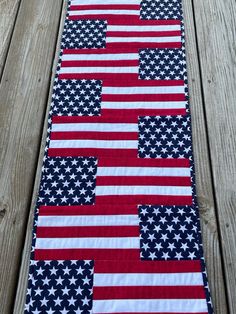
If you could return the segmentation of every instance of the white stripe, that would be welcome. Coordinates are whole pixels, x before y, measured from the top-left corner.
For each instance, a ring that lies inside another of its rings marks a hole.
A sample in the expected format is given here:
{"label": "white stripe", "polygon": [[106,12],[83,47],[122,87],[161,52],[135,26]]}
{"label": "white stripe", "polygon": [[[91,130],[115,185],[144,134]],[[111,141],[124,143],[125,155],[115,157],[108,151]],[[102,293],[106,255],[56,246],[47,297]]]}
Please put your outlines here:
{"label": "white stripe", "polygon": [[137,60],[139,59],[139,55],[136,53],[123,53],[105,54],[107,53],[101,54],[97,54],[93,53],[95,54],[63,54],[62,59],[62,61],[92,61],[94,60],[98,61],[105,60],[103,61],[110,60]]}
{"label": "white stripe", "polygon": [[103,238],[98,237],[94,238],[71,238],[73,237],[67,238],[41,238],[37,237],[36,242],[36,249],[97,249],[95,248],[102,249],[137,249],[140,247],[140,243],[139,237],[131,237],[111,238],[107,237]]}
{"label": "white stripe", "polygon": [[106,109],[153,109],[151,108],[158,109],[172,109],[170,108],[177,109],[182,109],[186,108],[186,102],[139,102],[127,102],[121,101],[123,102],[116,101],[118,102],[112,102],[102,101],[101,106],[101,108]]}
{"label": "white stripe", "polygon": [[125,94],[129,95],[140,94],[175,94],[184,93],[184,86],[139,86],[141,87],[135,86],[131,86],[133,87],[103,87],[102,90],[102,94],[105,95]]}
{"label": "white stripe", "polygon": [[97,287],[103,286],[107,287],[112,286],[188,286],[203,285],[203,281],[201,272],[173,273],[154,273],[156,274],[150,273],[110,273],[112,274],[106,273],[96,273],[96,265],[95,267],[94,282],[94,286]]}
{"label": "white stripe", "polygon": [[106,10],[75,10],[69,11],[69,15],[71,16],[75,16],[92,15],[98,15],[103,14],[114,15],[138,15],[140,14],[140,10],[115,10],[111,8],[112,9]]}
{"label": "white stripe", "polygon": [[43,227],[48,227],[79,226],[134,226],[138,226],[139,222],[137,215],[91,215],[85,216],[87,215],[76,216],[70,215],[72,216],[43,216],[39,215],[38,222],[38,226]]}
{"label": "white stripe", "polygon": [[121,140],[70,140],[51,140],[50,143],[49,147],[52,148],[99,148],[124,149],[137,149],[138,147],[138,141],[136,140],[125,140],[127,141]]}
{"label": "white stripe", "polygon": [[106,132],[138,132],[138,127],[137,123],[129,123],[131,124],[125,123],[94,123],[90,122],[88,123],[53,123],[52,126],[52,132],[56,132],[79,131],[87,131]]}
{"label": "white stripe", "polygon": [[128,313],[140,313],[138,312],[147,313],[196,313],[207,313],[208,311],[207,305],[205,299],[159,299],[155,300],[151,299],[125,300],[116,299],[114,300],[93,300],[93,313]]}
{"label": "white stripe", "polygon": [[60,73],[102,73],[138,73],[139,68],[136,66],[132,66],[114,67],[96,67],[92,66],[90,67],[63,67],[60,69]]}
{"label": "white stripe", "polygon": [[97,196],[120,195],[165,195],[174,196],[172,195],[181,196],[190,196],[192,195],[192,191],[191,187],[175,186],[143,186],[131,185],[129,186],[96,186],[96,194]]}
{"label": "white stripe", "polygon": [[181,30],[180,25],[143,25],[137,25],[128,26],[130,25],[125,26],[117,25],[108,25],[107,27],[107,31],[119,31],[117,32],[124,31],[130,32],[134,31],[143,32],[151,31],[149,32],[164,31],[177,31]]}
{"label": "white stripe", "polygon": [[98,167],[97,172],[97,176],[171,176],[190,177],[190,170],[189,168],[185,168],[177,167],[179,168],[169,167],[171,168],[165,167],[120,167],[116,166],[118,167]]}
{"label": "white stripe", "polygon": [[108,42],[106,43],[124,42],[146,42],[147,44],[151,42],[153,43],[157,43],[176,42],[180,42],[181,40],[181,36],[171,36],[169,37],[107,37],[106,41]]}
{"label": "white stripe", "polygon": [[127,4],[127,0],[106,0],[105,2],[101,0],[72,0],[71,3],[73,5],[97,5],[95,4],[103,5],[112,4],[110,5],[120,4],[124,4],[128,5],[135,4],[139,5],[140,4],[140,0],[129,0]]}

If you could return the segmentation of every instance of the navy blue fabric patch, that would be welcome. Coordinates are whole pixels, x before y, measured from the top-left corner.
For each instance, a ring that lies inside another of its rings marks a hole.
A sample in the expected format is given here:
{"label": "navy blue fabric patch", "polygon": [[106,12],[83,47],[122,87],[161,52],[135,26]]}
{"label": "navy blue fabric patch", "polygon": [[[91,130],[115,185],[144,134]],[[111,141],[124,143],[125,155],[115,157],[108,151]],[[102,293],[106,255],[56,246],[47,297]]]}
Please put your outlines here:
{"label": "navy blue fabric patch", "polygon": [[49,156],[46,160],[42,170],[43,171],[39,195],[38,204],[43,205],[80,205],[84,204],[86,205],[93,204],[95,199],[95,182],[97,167],[97,162],[96,158],[74,157],[55,157],[51,158]]}
{"label": "navy blue fabric patch", "polygon": [[152,117],[146,116],[148,117],[139,117],[139,157],[144,158],[189,158],[192,154],[191,132],[190,121],[190,116],[160,116]]}
{"label": "navy blue fabric patch", "polygon": [[141,235],[140,245],[141,249],[141,258],[145,260],[174,260],[199,259],[201,256],[199,248],[199,237],[200,231],[198,227],[198,218],[196,211],[193,207],[185,206],[139,206],[140,231]]}
{"label": "navy blue fabric patch", "polygon": [[141,49],[139,52],[139,64],[140,62],[139,73],[140,79],[159,80],[184,80],[186,75],[186,62],[183,56],[183,49]]}
{"label": "navy blue fabric patch", "polygon": [[105,48],[106,44],[106,32],[107,22],[103,20],[67,20],[65,24],[64,33],[63,31],[61,47],[69,49],[80,48],[78,49],[85,48]]}
{"label": "navy blue fabric patch", "polygon": [[182,18],[182,11],[181,0],[154,0],[156,1],[150,0],[142,0],[141,3],[141,19],[148,20],[165,20],[170,19],[181,20]]}
{"label": "navy blue fabric patch", "polygon": [[57,79],[54,85],[53,89],[51,109],[51,114],[61,116],[81,116],[87,115],[91,116],[95,115],[99,115],[101,106],[101,100],[102,82],[98,80],[59,80]]}
{"label": "navy blue fabric patch", "polygon": [[93,261],[73,261],[67,260],[65,261],[31,261],[29,280],[25,310],[25,313],[39,314],[43,313],[50,314],[71,314],[92,313],[92,298],[93,276]]}

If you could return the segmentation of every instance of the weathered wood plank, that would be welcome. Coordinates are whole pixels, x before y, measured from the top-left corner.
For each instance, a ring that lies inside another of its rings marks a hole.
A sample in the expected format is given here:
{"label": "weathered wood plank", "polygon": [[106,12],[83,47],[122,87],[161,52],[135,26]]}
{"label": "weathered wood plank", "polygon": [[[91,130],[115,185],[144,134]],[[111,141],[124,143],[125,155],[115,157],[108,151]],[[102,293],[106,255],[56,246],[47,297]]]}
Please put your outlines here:
{"label": "weathered wood plank", "polygon": [[[197,195],[200,208],[201,223],[204,247],[210,286],[212,295],[215,314],[227,314],[226,300],[221,261],[221,254],[219,246],[219,236],[217,228],[216,216],[212,185],[211,174],[207,143],[205,121],[203,103],[201,92],[201,84],[195,34],[192,5],[190,0],[183,0],[184,11],[185,16],[186,43],[188,72],[190,95],[190,101],[192,120],[193,144],[196,173]],[[207,33],[207,27],[204,31]]]}
{"label": "weathered wood plank", "polygon": [[39,147],[41,138],[42,126],[48,95],[48,87],[51,76],[51,69],[58,32],[58,25],[60,20],[62,0],[31,0],[22,0],[9,50],[0,88],[0,172],[1,176],[0,185],[0,258],[1,262],[0,269],[0,312],[5,314],[12,313],[12,307],[17,281],[21,254],[31,198]]}
{"label": "weathered wood plank", "polygon": [[1,79],[2,72],[6,57],[9,46],[14,25],[18,10],[21,0],[0,0],[0,39],[1,37],[0,44],[0,77]]}
{"label": "weathered wood plank", "polygon": [[37,197],[38,190],[40,182],[44,152],[44,149],[46,141],[48,122],[48,116],[50,107],[53,83],[54,81],[54,77],[58,61],[60,45],[61,35],[63,31],[67,5],[66,0],[64,0],[62,12],[61,17],[60,28],[58,34],[58,39],[56,51],[56,55],[54,59],[54,63],[51,80],[50,89],[50,93],[48,98],[48,102],[46,111],[44,125],[43,129],[43,133],[37,168],[33,194],[31,206],[27,228],[25,241],[21,264],[20,273],[15,301],[13,314],[23,314],[24,310],[26,291],[28,280],[28,272],[29,266],[31,245],[32,239],[32,230],[34,214],[35,204]]}
{"label": "weathered wood plank", "polygon": [[235,0],[217,0],[213,1],[209,0],[194,0],[194,7],[195,17],[197,24],[197,35],[200,59],[207,125],[208,129],[209,141],[215,193],[220,228],[227,287],[229,305],[231,313],[236,313],[236,291],[235,293],[236,277],[235,265],[236,257],[236,243],[235,239],[236,229],[236,153],[236,125],[235,121],[236,113],[236,90],[235,86],[236,76],[236,5]]}

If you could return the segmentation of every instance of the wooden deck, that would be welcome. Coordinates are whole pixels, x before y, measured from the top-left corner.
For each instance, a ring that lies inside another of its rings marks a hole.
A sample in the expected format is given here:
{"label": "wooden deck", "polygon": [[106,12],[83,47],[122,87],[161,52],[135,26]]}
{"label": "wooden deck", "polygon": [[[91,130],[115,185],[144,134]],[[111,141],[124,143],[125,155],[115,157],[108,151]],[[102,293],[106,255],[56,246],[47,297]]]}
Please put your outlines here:
{"label": "wooden deck", "polygon": [[[0,314],[22,314],[23,310],[27,277],[34,204],[40,176],[43,150],[47,125],[47,114],[49,106],[53,70],[56,63],[55,53],[58,45],[58,39],[62,29],[65,12],[65,3],[61,0],[0,0],[0,148],[0,301]],[[216,314],[236,313],[236,147],[236,7],[235,0],[183,0],[184,4],[187,48],[188,71],[192,114],[194,154],[196,166],[197,187],[205,252],[211,291]]]}

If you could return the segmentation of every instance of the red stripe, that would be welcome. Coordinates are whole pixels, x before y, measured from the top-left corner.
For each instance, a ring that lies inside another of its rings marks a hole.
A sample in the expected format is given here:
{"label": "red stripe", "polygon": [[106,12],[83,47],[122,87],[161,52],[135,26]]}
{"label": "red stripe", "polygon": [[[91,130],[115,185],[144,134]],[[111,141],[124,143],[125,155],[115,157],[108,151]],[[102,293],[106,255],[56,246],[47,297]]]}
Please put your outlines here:
{"label": "red stripe", "polygon": [[157,261],[159,260],[151,261],[146,261],[148,260],[142,261],[141,260],[135,261],[109,261],[102,260],[104,261],[95,261],[95,273],[154,273],[182,273],[197,272],[201,272],[201,267],[200,260],[193,260],[171,261]]}
{"label": "red stripe", "polygon": [[131,53],[138,53],[138,50],[136,49],[132,49],[125,47],[126,48],[114,49],[110,48],[110,49],[105,48],[95,49],[88,48],[82,49],[63,49],[63,54],[79,54],[86,55],[93,54],[91,55],[110,54]]}
{"label": "red stripe", "polygon": [[146,205],[144,204],[151,205],[168,205],[166,206],[175,205],[184,205],[182,206],[188,205],[192,205],[192,197],[190,196],[182,196],[150,195],[111,195],[107,196],[96,196],[96,203],[101,204],[114,204],[118,203],[123,204],[141,204]]}
{"label": "red stripe", "polygon": [[71,5],[70,7],[70,11],[74,11],[93,10],[114,10],[140,10],[140,5],[127,4],[121,5],[123,4],[116,4],[118,5],[113,4],[103,5],[96,4],[94,5]]}
{"label": "red stripe", "polygon": [[203,286],[155,286],[121,286],[123,287],[118,286],[112,287],[114,286],[106,287],[99,287],[93,286],[93,300],[105,300],[128,299],[205,299],[205,292]]}
{"label": "red stripe", "polygon": [[131,118],[123,113],[123,115],[121,116],[116,116],[109,114],[98,116],[53,116],[52,119],[52,123],[110,123],[108,124],[117,123],[135,123],[135,125],[138,121],[138,118]]}
{"label": "red stripe", "polygon": [[145,186],[149,185],[168,186],[191,186],[191,181],[190,177],[146,177],[148,176],[144,177],[137,176],[139,177],[115,176],[108,176],[110,177],[104,176],[98,176],[96,179],[96,185],[99,186],[113,186],[118,185],[127,186],[132,185]]}
{"label": "red stripe", "polygon": [[35,260],[67,260],[65,259],[74,260],[72,259],[79,260],[115,260],[113,259],[120,260],[136,260],[140,258],[140,250],[136,249],[63,249],[59,250],[55,249],[54,250],[50,249],[36,249],[34,257]]}
{"label": "red stripe", "polygon": [[123,81],[118,80],[120,81],[114,80],[116,81],[108,80],[104,80],[103,82],[103,86],[106,87],[135,87],[139,86],[143,87],[148,86],[184,86],[184,81],[182,80],[145,80],[137,79],[139,80]]}
{"label": "red stripe", "polygon": [[88,148],[49,148],[48,152],[48,156],[51,157],[61,156],[62,157],[79,157],[77,156],[86,157],[115,157],[119,156],[120,158],[129,156],[130,157],[137,157],[139,152],[135,149],[108,149]]}
{"label": "red stripe", "polygon": [[136,26],[161,25],[181,25],[181,21],[179,20],[143,20],[138,18],[140,17],[134,17],[134,16],[130,19],[124,18],[120,18],[120,20],[119,21],[115,20],[113,21],[109,21],[109,25],[125,25]]}
{"label": "red stripe", "polygon": [[94,237],[139,237],[139,226],[99,226],[73,227],[69,227],[63,226],[65,227],[37,227],[37,238],[65,238]]}
{"label": "red stripe", "polygon": [[39,210],[39,214],[40,216],[45,215],[43,216],[52,215],[59,215],[57,216],[64,215],[118,215],[138,215],[138,210],[136,205],[119,205],[102,204],[98,205],[90,205],[68,206],[40,206]]}
{"label": "red stripe", "polygon": [[126,14],[122,16],[121,15],[103,14],[98,14],[96,15],[88,15],[78,16],[80,15],[73,16],[69,16],[69,18],[74,20],[83,19],[109,19],[109,25],[133,25],[137,26],[152,25],[181,25],[181,21],[179,20],[141,20],[139,16],[140,15],[126,15]]}
{"label": "red stripe", "polygon": [[119,67],[138,66],[139,64],[139,60],[83,60],[81,61],[62,61],[61,65],[62,69],[64,67]]}
{"label": "red stripe", "polygon": [[117,115],[124,114],[130,117],[134,118],[140,116],[163,116],[172,115],[170,116],[185,115],[186,113],[186,109],[148,109],[144,108],[146,109],[102,109],[101,114]]}
{"label": "red stripe", "polygon": [[179,40],[179,42],[166,42],[162,43],[148,42],[129,42],[127,39],[127,42],[117,42],[111,43],[109,42],[106,44],[107,48],[119,48],[125,45],[127,45],[127,47],[134,48],[158,48],[162,49],[171,48],[173,49],[178,48],[178,49],[182,47],[181,36]]}
{"label": "red stripe", "polygon": [[105,158],[99,159],[98,164],[99,167],[152,167],[186,167],[186,168],[190,167],[190,164],[189,159],[185,158],[181,159],[155,158],[131,158],[128,156],[125,158],[120,159],[118,155],[117,158]]}
{"label": "red stripe", "polygon": [[181,36],[181,31],[142,31],[142,29],[139,30],[141,31],[109,31],[106,33],[106,37],[142,37],[162,37]]}
{"label": "red stripe", "polygon": [[91,73],[63,73],[59,74],[59,79],[79,79],[77,80],[85,79],[89,80],[93,79],[98,80],[106,80],[113,79],[128,80],[133,79],[137,80],[140,74],[132,73]]}
{"label": "red stripe", "polygon": [[72,139],[77,139],[106,140],[138,140],[138,133],[130,132],[101,132],[90,131],[86,132],[52,132],[51,135],[51,140],[65,140],[69,139],[74,140]]}
{"label": "red stripe", "polygon": [[186,98],[184,93],[180,93],[182,94],[111,94],[113,95],[107,94],[103,94],[102,97],[102,101],[115,101],[119,102],[126,101],[186,101]]}
{"label": "red stripe", "polygon": [[110,21],[109,22],[109,24],[112,20],[115,24],[112,25],[116,25],[116,21],[118,23],[122,23],[122,21],[124,18],[124,17],[128,19],[128,20],[132,20],[134,17],[138,17],[134,20],[137,21],[138,21],[139,15],[138,13],[134,15],[128,14],[123,14],[122,15],[112,14],[112,12],[109,14],[98,14],[100,13],[95,14],[77,15],[69,15],[69,19],[72,20],[83,20],[87,19],[94,20],[101,19]]}

